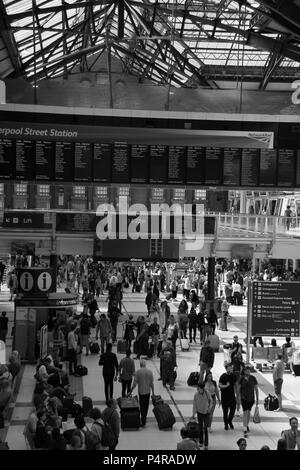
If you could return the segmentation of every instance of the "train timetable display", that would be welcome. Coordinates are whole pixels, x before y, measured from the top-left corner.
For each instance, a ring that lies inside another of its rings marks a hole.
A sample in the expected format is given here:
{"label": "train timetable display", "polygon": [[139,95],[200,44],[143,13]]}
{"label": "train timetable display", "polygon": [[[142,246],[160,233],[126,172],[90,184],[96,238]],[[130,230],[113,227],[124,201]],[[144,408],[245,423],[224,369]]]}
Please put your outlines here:
{"label": "train timetable display", "polygon": [[131,183],[148,183],[148,164],[149,146],[141,144],[131,144]]}
{"label": "train timetable display", "polygon": [[129,145],[125,142],[117,142],[113,144],[112,163],[112,183],[129,183]]}
{"label": "train timetable display", "polygon": [[295,165],[294,166],[295,158],[295,154],[294,149],[279,149],[278,154],[278,179],[277,184],[284,187],[293,187],[294,183]]}
{"label": "train timetable display", "polygon": [[55,155],[55,142],[47,141],[36,141],[36,150],[35,169],[36,179],[41,180],[45,180],[49,181],[53,179],[54,175]]}
{"label": "train timetable display", "polygon": [[168,183],[185,184],[186,178],[185,179],[186,165],[186,146],[169,146],[168,169]]}
{"label": "train timetable display", "polygon": [[92,144],[88,143],[80,142],[75,142],[74,165],[74,181],[84,181],[88,182],[91,181],[92,159]]}
{"label": "train timetable display", "polygon": [[192,146],[187,148],[187,157],[186,180],[186,184],[204,184],[205,180],[205,158],[206,150],[204,147]]}
{"label": "train timetable display", "polygon": [[16,158],[15,175],[16,179],[23,180],[28,180],[33,179],[34,172],[35,168],[34,169],[35,142],[30,140],[16,140]]}
{"label": "train timetable display", "polygon": [[8,139],[0,139],[0,174],[2,179],[10,179],[14,177],[15,157],[15,141]]}
{"label": "train timetable display", "polygon": [[55,179],[61,181],[73,181],[73,160],[74,144],[71,142],[56,142],[55,155]]}
{"label": "train timetable display", "polygon": [[223,181],[223,185],[235,186],[239,186],[240,182],[241,157],[241,149],[237,148],[224,148]]}
{"label": "train timetable display", "polygon": [[109,183],[111,179],[111,162],[112,148],[112,144],[108,143],[95,143],[93,147],[93,180],[96,182],[100,182]]}
{"label": "train timetable display", "polygon": [[300,337],[300,282],[278,282],[254,281],[252,291],[252,327],[251,332],[252,336],[283,336]]}

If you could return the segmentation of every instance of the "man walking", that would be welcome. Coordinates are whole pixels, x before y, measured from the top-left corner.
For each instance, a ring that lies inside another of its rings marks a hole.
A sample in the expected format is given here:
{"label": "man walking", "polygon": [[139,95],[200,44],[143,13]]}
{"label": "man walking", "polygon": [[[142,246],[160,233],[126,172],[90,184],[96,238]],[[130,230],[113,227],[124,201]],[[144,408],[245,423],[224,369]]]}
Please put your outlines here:
{"label": "man walking", "polygon": [[234,428],[232,421],[235,413],[236,407],[237,383],[236,385],[237,380],[236,376],[233,372],[233,367],[231,363],[225,365],[226,373],[222,374],[219,380],[219,387],[221,391],[221,401],[223,412],[224,428],[227,432],[228,426],[233,430]]}
{"label": "man walking", "polygon": [[237,386],[237,390],[238,408],[240,403],[241,403],[243,411],[243,415],[244,437],[246,438],[248,437],[249,427],[250,416],[252,407],[255,401],[257,407],[259,402],[258,385],[257,381],[254,376],[250,374],[250,366],[245,366],[243,374],[239,380]]}
{"label": "man walking", "polygon": [[138,386],[139,400],[140,404],[141,424],[143,428],[146,424],[147,416],[148,412],[150,396],[150,392],[152,389],[152,395],[154,395],[154,384],[153,375],[152,371],[146,368],[146,361],[142,359],[140,361],[140,369],[136,372],[133,384],[131,389],[131,393],[137,385]]}
{"label": "man walking", "polygon": [[117,380],[118,368],[118,362],[116,354],[112,352],[112,344],[108,343],[106,348],[106,352],[101,355],[99,361],[99,365],[103,367],[103,376],[104,380],[105,392],[106,401],[113,397],[113,384],[114,380]]}
{"label": "man walking", "polygon": [[2,312],[2,314],[0,318],[0,340],[4,342],[5,344],[8,331],[8,319],[6,315],[6,312]]}
{"label": "man walking", "polygon": [[281,411],[283,410],[282,405],[282,393],[281,395],[283,381],[283,377],[285,366],[285,365],[282,359],[282,354],[278,354],[277,356],[277,360],[275,362],[273,370],[273,375],[274,391],[277,396],[279,404],[278,410],[274,410],[277,411]]}
{"label": "man walking", "polygon": [[68,334],[67,340],[68,348],[69,371],[69,375],[75,375],[76,373],[77,361],[77,351],[78,339],[76,333],[75,335],[76,324],[72,324],[71,329],[71,330]]}
{"label": "man walking", "polygon": [[290,429],[287,430],[283,430],[281,434],[282,438],[285,439],[287,445],[286,450],[295,450],[296,446],[299,451],[300,449],[300,432],[298,429],[298,419],[295,417],[293,417],[289,419]]}
{"label": "man walking", "polygon": [[109,343],[112,331],[112,327],[110,322],[111,321],[107,319],[105,314],[104,313],[100,315],[100,320],[97,324],[96,331],[96,340],[98,340],[98,333],[100,336],[101,350],[101,354],[103,354],[105,350],[105,345],[106,347]]}
{"label": "man walking", "polygon": [[200,354],[200,363],[199,361],[200,369],[200,373],[199,382],[205,381],[204,380],[204,373],[208,373],[212,369],[214,362],[214,351],[212,347],[210,345],[210,341],[206,340],[203,347],[202,348]]}
{"label": "man walking", "polygon": [[122,397],[124,397],[130,392],[132,381],[132,379],[135,373],[135,365],[134,360],[130,357],[131,355],[131,350],[127,349],[126,353],[126,357],[122,358],[119,365],[119,375],[122,385]]}

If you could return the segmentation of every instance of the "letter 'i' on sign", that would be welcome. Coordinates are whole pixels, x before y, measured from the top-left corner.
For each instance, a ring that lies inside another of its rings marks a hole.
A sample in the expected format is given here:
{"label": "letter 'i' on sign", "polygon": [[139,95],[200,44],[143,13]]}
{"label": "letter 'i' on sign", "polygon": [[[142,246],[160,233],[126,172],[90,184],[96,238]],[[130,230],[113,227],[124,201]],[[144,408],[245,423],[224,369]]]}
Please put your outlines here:
{"label": "letter 'i' on sign", "polygon": [[37,285],[39,290],[44,292],[49,290],[52,284],[52,276],[47,272],[43,272],[38,276]]}
{"label": "letter 'i' on sign", "polygon": [[32,274],[28,272],[25,272],[21,274],[20,279],[20,286],[22,290],[26,292],[30,292],[31,291],[33,287],[34,281]]}

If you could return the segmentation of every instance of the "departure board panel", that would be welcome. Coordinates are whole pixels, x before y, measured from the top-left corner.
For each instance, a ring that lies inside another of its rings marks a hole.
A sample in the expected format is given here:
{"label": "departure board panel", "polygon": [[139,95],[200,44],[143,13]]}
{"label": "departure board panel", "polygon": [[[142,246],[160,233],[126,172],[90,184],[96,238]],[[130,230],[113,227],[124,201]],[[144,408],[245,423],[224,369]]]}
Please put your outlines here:
{"label": "departure board panel", "polygon": [[53,179],[54,177],[55,153],[55,142],[47,141],[36,141],[35,167],[35,171],[36,179],[49,181]]}
{"label": "departure board panel", "polygon": [[112,183],[130,183],[129,174],[130,176],[129,167],[129,147],[126,142],[117,142],[113,144],[112,165]]}
{"label": "departure board panel", "polygon": [[14,178],[15,168],[15,141],[8,139],[0,139],[0,177],[5,180]]}
{"label": "departure board panel", "polygon": [[205,165],[206,149],[203,147],[192,146],[187,148],[187,159],[186,182],[188,184],[205,184]]}
{"label": "departure board panel", "polygon": [[164,145],[151,145],[150,148],[150,158],[149,156],[150,164],[149,181],[150,183],[165,184],[167,181],[167,168],[168,160],[167,147]]}
{"label": "departure board panel", "polygon": [[83,143],[75,142],[74,163],[74,181],[78,181],[87,182],[91,181],[92,177],[91,173],[92,167],[92,144],[88,143]]}
{"label": "departure board panel", "polygon": [[296,178],[296,182],[295,183],[296,187],[300,187],[300,149],[298,150],[296,150],[296,156],[295,154],[296,160],[296,170],[295,174]]}
{"label": "departure board panel", "polygon": [[295,165],[295,153],[294,149],[279,149],[278,154],[278,177],[277,184],[284,187],[294,187]]}
{"label": "departure board panel", "polygon": [[259,182],[260,186],[276,186],[277,161],[277,150],[271,150],[261,149],[260,164],[260,171]]}
{"label": "departure board panel", "polygon": [[239,186],[240,184],[241,157],[241,149],[237,148],[224,148],[224,152],[223,175],[223,184],[231,186]]}
{"label": "departure board panel", "polygon": [[131,144],[131,183],[148,183],[148,166],[149,146],[140,144]]}
{"label": "departure board panel", "polygon": [[73,181],[73,167],[74,165],[73,160],[74,144],[71,142],[56,142],[55,157],[55,179],[59,181]]}
{"label": "departure board panel", "polygon": [[223,149],[216,147],[210,147],[206,149],[206,155],[205,178],[205,183],[209,185],[218,185],[222,183],[223,164],[222,157]]}
{"label": "departure board panel", "polygon": [[100,182],[109,183],[111,179],[111,166],[112,148],[112,144],[108,143],[95,143],[93,147],[93,178],[94,182]]}
{"label": "departure board panel", "polygon": [[185,184],[186,178],[185,179],[186,165],[186,147],[182,146],[169,146],[168,169],[168,183]]}
{"label": "departure board panel", "polygon": [[260,160],[260,153],[259,149],[242,149],[241,184],[243,186],[247,186],[254,187],[258,185],[259,172]]}
{"label": "departure board panel", "polygon": [[252,327],[251,336],[267,336],[300,337],[300,332],[299,328],[300,322],[300,282],[278,282],[254,281],[252,289]]}
{"label": "departure board panel", "polygon": [[16,140],[16,160],[15,175],[16,179],[23,180],[27,180],[34,179],[34,175],[35,167],[34,163],[35,151],[35,141],[29,140]]}
{"label": "departure board panel", "polygon": [[171,112],[157,114],[151,112],[143,117],[139,114],[114,111],[113,114],[65,114],[58,116],[47,112],[39,114],[23,111],[2,110],[0,124],[0,181],[14,180],[98,184],[166,185],[214,188],[221,187],[226,190],[238,188],[263,190],[300,188],[300,156],[299,123],[292,116],[289,122],[279,122],[271,117],[268,121],[245,115],[233,118],[225,114],[222,118],[211,115],[175,115]]}

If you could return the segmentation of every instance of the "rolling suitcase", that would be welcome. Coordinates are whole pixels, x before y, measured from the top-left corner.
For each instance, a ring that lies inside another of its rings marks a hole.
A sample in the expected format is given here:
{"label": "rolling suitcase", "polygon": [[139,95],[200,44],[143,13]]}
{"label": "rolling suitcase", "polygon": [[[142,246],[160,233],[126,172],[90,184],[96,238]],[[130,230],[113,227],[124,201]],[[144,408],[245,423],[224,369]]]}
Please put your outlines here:
{"label": "rolling suitcase", "polygon": [[118,340],[117,345],[117,353],[124,354],[126,354],[126,349],[127,351],[126,345],[126,341],[124,340]]}
{"label": "rolling suitcase", "polygon": [[149,346],[147,353],[148,358],[152,358],[154,353],[154,344],[152,343],[150,343]]}
{"label": "rolling suitcase", "polygon": [[297,365],[293,364],[293,369],[295,376],[300,376],[300,366],[298,363]]}
{"label": "rolling suitcase", "polygon": [[163,399],[162,399],[161,395],[153,395],[152,398],[152,402],[153,406],[155,406],[160,403],[163,403]]}
{"label": "rolling suitcase", "polygon": [[76,403],[74,403],[72,407],[71,414],[72,417],[75,418],[83,415],[83,410],[80,404]]}
{"label": "rolling suitcase", "polygon": [[93,407],[93,402],[91,398],[86,396],[83,396],[82,399],[82,406],[83,416],[85,417],[89,416],[89,414]]}
{"label": "rolling suitcase", "polygon": [[140,284],[136,284],[135,289],[135,290],[138,294],[141,290],[141,285]]}
{"label": "rolling suitcase", "polygon": [[172,297],[172,293],[168,293],[165,297],[165,301],[166,299],[167,301],[171,299]]}
{"label": "rolling suitcase", "polygon": [[138,349],[137,344],[136,340],[135,342],[134,340],[133,346],[133,350],[134,354],[137,354]]}
{"label": "rolling suitcase", "polygon": [[59,414],[61,417],[63,422],[66,422],[68,419],[69,410],[66,408],[62,408],[62,409]]}
{"label": "rolling suitcase", "polygon": [[117,402],[119,407],[122,412],[124,410],[139,411],[139,404],[138,397],[136,396],[132,397],[130,396],[128,397],[121,397],[117,399]]}
{"label": "rolling suitcase", "polygon": [[215,352],[219,352],[220,345],[220,341],[218,335],[214,334],[215,335],[209,335],[206,339],[210,341],[210,346],[213,348]]}
{"label": "rolling suitcase", "polygon": [[127,429],[138,429],[140,426],[140,412],[136,410],[132,410],[124,409],[125,410],[121,410],[121,426],[122,430]]}
{"label": "rolling suitcase", "polygon": [[188,422],[186,427],[187,429],[188,434],[188,438],[192,439],[199,438],[200,436],[200,430],[199,425],[197,421],[192,421]]}
{"label": "rolling suitcase", "polygon": [[158,426],[160,430],[165,429],[172,428],[172,427],[176,421],[175,417],[169,405],[165,403],[160,403],[153,407],[153,412],[157,421]]}
{"label": "rolling suitcase", "polygon": [[180,338],[180,346],[182,351],[189,351],[190,347],[188,339],[184,338]]}
{"label": "rolling suitcase", "polygon": [[66,409],[70,414],[72,409],[72,408],[74,404],[74,399],[71,397],[67,397],[63,399],[63,408]]}

